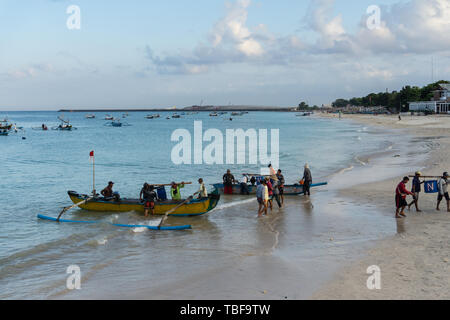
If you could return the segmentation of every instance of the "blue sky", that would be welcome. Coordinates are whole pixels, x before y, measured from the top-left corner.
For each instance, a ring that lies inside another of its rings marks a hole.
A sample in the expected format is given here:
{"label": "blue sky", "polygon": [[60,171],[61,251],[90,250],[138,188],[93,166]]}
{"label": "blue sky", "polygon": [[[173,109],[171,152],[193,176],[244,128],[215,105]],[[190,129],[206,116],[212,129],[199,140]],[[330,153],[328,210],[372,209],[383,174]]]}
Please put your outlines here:
{"label": "blue sky", "polygon": [[[311,104],[327,104],[337,98],[359,96],[388,89],[398,89],[407,84],[422,85],[431,82],[431,58],[436,62],[435,79],[450,75],[450,0],[369,1],[363,0],[260,1],[252,0],[223,1],[219,0],[173,1],[34,0],[0,0],[0,109],[7,110],[103,107],[148,107],[185,106],[200,103],[201,99],[207,104],[236,104],[293,106],[304,100]],[[374,4],[381,8],[381,25],[373,32],[366,27],[367,7]],[[70,30],[65,26],[69,15],[65,10],[71,5],[78,5],[81,11],[81,30]]]}

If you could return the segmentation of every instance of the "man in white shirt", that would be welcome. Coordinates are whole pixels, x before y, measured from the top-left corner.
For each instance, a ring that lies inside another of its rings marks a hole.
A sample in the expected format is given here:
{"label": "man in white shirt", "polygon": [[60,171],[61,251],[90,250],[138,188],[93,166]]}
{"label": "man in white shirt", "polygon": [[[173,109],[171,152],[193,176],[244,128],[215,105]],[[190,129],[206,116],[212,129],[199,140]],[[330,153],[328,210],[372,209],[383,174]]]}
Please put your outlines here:
{"label": "man in white shirt", "polygon": [[200,185],[200,187],[198,191],[199,195],[199,199],[203,198],[207,198],[208,197],[208,193],[205,185],[202,178],[201,177],[198,181]]}
{"label": "man in white shirt", "polygon": [[248,184],[248,179],[247,175],[243,174],[243,177],[241,183],[241,194],[244,195],[249,195]]}
{"label": "man in white shirt", "polygon": [[440,212],[440,207],[439,209],[440,204],[444,197],[445,197],[447,204],[447,212],[450,212],[450,199],[448,191],[448,179],[449,175],[448,172],[444,172],[443,177],[439,180],[438,187],[439,192],[438,197],[437,207],[436,210]]}

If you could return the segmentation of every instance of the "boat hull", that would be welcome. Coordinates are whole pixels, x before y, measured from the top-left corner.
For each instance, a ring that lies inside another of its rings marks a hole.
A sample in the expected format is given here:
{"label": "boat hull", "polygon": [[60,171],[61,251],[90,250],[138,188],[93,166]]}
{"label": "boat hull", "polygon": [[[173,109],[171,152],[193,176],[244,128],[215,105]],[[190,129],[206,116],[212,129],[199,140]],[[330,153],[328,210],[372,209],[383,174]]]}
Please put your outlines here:
{"label": "boat hull", "polygon": [[[285,185],[283,194],[287,196],[294,195],[299,195],[304,194],[303,186],[298,184],[299,185]],[[241,195],[241,185],[239,184],[234,184],[233,187],[233,195]],[[221,194],[224,194],[224,185],[222,184],[214,184],[215,189]],[[257,186],[249,185],[248,186],[248,190],[251,195],[255,195],[256,193]],[[324,183],[320,183],[312,184],[311,187],[317,187],[327,185],[327,182],[322,182]]]}
{"label": "boat hull", "polygon": [[[140,213],[144,213],[144,204],[137,199],[122,199],[118,202],[114,201],[106,201],[102,198],[98,198],[79,206],[80,208],[88,211],[101,212],[129,212],[134,211]],[[194,199],[180,207],[170,214],[170,216],[196,216],[203,215],[214,209],[217,205],[220,199],[218,192],[214,192],[207,197],[209,198]],[[175,208],[185,200],[168,200],[160,202],[156,202],[154,212],[155,215],[163,215],[170,210]],[[74,204],[79,203],[88,198],[90,196],[82,195],[72,191],[68,192],[70,198]]]}

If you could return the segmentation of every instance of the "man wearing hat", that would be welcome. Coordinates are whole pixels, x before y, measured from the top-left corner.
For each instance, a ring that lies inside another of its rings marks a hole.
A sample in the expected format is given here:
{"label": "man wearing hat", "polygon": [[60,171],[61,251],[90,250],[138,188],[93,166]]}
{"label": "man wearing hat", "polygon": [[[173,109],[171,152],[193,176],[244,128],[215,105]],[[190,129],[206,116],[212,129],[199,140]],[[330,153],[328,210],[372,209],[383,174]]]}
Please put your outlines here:
{"label": "man wearing hat", "polygon": [[438,185],[438,190],[439,190],[437,206],[436,210],[440,212],[440,207],[439,209],[440,204],[444,197],[445,197],[447,204],[447,212],[450,212],[450,199],[447,187],[448,187],[448,180],[449,176],[448,172],[444,172],[442,178],[439,180]]}
{"label": "man wearing hat", "polygon": [[412,187],[411,191],[413,194],[413,200],[408,206],[408,211],[414,203],[417,212],[422,212],[419,208],[418,203],[419,199],[419,195],[421,191],[421,186],[424,182],[425,181],[420,182],[420,176],[421,178],[422,174],[421,172],[417,172],[416,171],[415,176],[412,182]]}

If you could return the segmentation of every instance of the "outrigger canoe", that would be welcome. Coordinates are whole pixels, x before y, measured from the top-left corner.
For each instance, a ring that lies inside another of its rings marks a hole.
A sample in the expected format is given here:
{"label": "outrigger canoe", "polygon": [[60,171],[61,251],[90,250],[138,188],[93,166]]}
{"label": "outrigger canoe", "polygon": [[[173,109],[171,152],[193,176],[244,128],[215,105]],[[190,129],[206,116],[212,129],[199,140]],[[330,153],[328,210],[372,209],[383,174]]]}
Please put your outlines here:
{"label": "outrigger canoe", "polygon": [[[101,197],[89,201],[84,204],[79,206],[80,208],[88,211],[103,212],[128,212],[133,211],[141,213],[144,213],[144,204],[138,199],[130,199],[124,198],[119,201],[112,200],[108,201]],[[206,214],[215,208],[220,200],[220,196],[217,191],[213,191],[207,198],[198,199],[194,199],[181,206],[169,215],[172,216],[197,216]],[[156,202],[154,213],[156,215],[163,215],[170,210],[175,208],[187,199],[182,200],[167,200]],[[69,191],[68,193],[71,200],[75,204],[79,203],[89,198],[91,196],[85,195],[81,195],[73,191]]]}
{"label": "outrigger canoe", "polygon": [[[285,185],[284,190],[284,195],[288,196],[293,195],[299,195],[304,194],[303,186],[299,184],[294,184],[296,185]],[[239,184],[234,184],[233,187],[233,195],[240,195],[241,193],[241,185]],[[224,185],[222,184],[214,184],[215,189],[218,190],[219,193],[223,194],[224,192]],[[249,185],[248,186],[248,190],[250,194],[255,195],[256,193],[257,186]],[[327,182],[324,182],[320,183],[312,184],[311,187],[315,187],[324,186],[328,184]]]}

